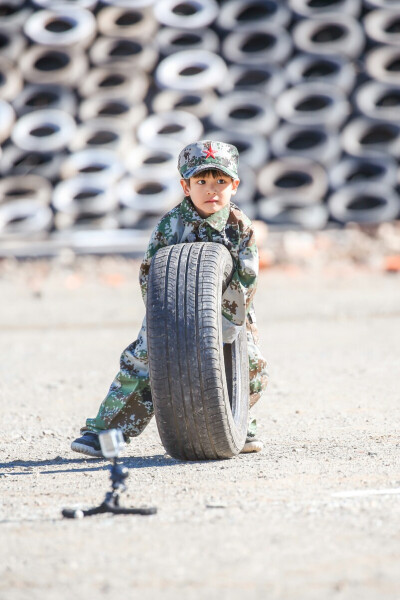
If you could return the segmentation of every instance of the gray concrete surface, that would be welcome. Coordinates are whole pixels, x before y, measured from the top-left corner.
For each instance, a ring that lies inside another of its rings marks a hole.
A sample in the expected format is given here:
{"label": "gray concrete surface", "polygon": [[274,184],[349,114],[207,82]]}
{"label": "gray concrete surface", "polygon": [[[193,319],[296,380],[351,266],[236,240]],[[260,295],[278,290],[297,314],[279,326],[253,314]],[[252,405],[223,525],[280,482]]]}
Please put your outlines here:
{"label": "gray concrete surface", "polygon": [[128,447],[123,462],[131,469],[124,504],[158,506],[156,517],[99,517],[77,521],[62,521],[59,510],[66,506],[91,506],[99,503],[108,487],[108,463],[101,460],[86,460],[68,449],[85,417],[93,415],[118,367],[119,352],[135,337],[144,311],[137,282],[138,262],[109,258],[101,260],[83,259],[73,265],[42,262],[18,265],[10,261],[0,262],[0,387],[1,424],[0,429],[0,600],[30,600],[138,597],[145,599],[303,599],[400,600],[400,502],[399,419],[400,293],[399,276],[357,270],[345,264],[312,273],[291,268],[263,271],[256,302],[262,345],[270,365],[271,379],[269,392],[257,407],[264,452],[227,461],[185,464],[165,457],[154,423]]}

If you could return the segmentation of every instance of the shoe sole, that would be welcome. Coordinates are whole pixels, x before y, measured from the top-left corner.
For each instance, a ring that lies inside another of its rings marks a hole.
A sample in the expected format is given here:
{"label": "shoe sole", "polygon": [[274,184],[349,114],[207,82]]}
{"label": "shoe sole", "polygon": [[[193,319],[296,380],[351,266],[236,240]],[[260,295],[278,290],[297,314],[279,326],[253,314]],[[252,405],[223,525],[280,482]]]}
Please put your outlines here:
{"label": "shoe sole", "polygon": [[262,451],[263,447],[263,443],[259,441],[248,441],[250,442],[246,442],[242,450],[241,449],[241,453],[251,453],[258,452]]}
{"label": "shoe sole", "polygon": [[102,453],[101,450],[95,450],[95,449],[80,443],[72,442],[71,445],[71,449],[76,452],[84,454],[90,456],[95,457],[104,458]]}

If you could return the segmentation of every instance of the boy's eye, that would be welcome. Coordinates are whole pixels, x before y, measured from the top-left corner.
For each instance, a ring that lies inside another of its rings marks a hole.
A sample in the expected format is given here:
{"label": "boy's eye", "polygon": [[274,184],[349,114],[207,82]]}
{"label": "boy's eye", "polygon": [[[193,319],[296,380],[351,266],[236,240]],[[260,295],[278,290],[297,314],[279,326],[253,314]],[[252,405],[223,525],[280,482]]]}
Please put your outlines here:
{"label": "boy's eye", "polygon": [[[197,184],[202,185],[206,184],[206,180],[202,179],[198,179],[196,182]],[[219,178],[217,181],[218,184],[225,184],[226,182],[227,181],[223,178]]]}

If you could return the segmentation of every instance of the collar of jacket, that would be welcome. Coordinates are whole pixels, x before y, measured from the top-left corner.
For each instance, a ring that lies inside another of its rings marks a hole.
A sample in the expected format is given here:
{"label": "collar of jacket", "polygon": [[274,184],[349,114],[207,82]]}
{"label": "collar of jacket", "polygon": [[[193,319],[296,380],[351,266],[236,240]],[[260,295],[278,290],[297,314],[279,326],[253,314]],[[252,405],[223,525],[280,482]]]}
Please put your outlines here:
{"label": "collar of jacket", "polygon": [[200,224],[205,223],[209,225],[218,232],[222,231],[226,225],[230,212],[230,203],[217,212],[204,219],[200,216],[190,198],[185,197],[185,198],[180,205],[180,210],[183,221],[187,224],[200,226]]}

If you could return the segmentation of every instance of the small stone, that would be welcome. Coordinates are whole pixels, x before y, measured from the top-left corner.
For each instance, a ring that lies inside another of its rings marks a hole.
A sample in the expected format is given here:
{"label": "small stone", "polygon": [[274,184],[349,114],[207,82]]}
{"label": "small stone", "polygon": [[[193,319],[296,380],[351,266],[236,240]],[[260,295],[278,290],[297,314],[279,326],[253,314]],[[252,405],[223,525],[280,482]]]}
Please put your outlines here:
{"label": "small stone", "polygon": [[227,504],[219,501],[211,501],[206,504],[206,508],[227,508]]}

